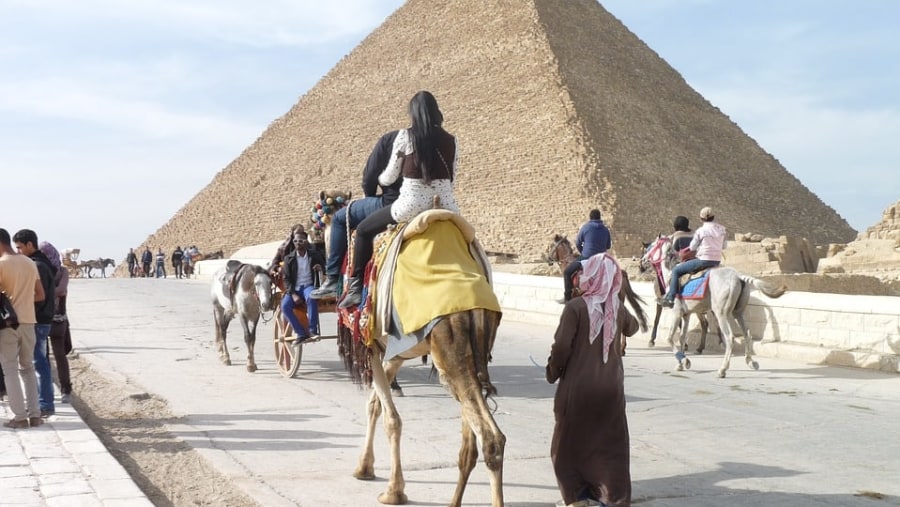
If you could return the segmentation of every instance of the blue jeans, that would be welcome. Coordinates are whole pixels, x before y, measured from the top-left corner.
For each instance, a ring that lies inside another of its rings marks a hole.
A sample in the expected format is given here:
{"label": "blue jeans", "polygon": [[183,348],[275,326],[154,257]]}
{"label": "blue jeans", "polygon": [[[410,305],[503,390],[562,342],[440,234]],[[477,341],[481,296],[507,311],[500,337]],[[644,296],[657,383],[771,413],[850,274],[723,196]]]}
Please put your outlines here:
{"label": "blue jeans", "polygon": [[317,300],[310,298],[311,294],[316,287],[310,285],[303,286],[299,292],[293,291],[302,296],[307,308],[307,315],[309,323],[309,330],[305,329],[297,318],[293,311],[295,307],[292,295],[293,292],[286,292],[281,302],[281,309],[284,316],[290,324],[294,332],[296,337],[307,336],[319,333],[319,320],[318,315]]}
{"label": "blue jeans", "polygon": [[685,274],[695,272],[704,268],[718,266],[721,261],[716,261],[696,259],[692,259],[687,261],[677,264],[673,270],[670,279],[670,283],[665,298],[671,301],[673,301],[679,292],[679,277]]}
{"label": "blue jeans", "polygon": [[34,357],[33,362],[38,379],[39,403],[41,411],[54,411],[54,388],[49,359],[48,354],[48,339],[51,327],[51,324],[35,324],[34,328],[35,332],[35,338]]}
{"label": "blue jeans", "polygon": [[167,277],[165,268],[164,264],[157,264],[156,267],[156,278],[162,277],[165,278]]}
{"label": "blue jeans", "polygon": [[[348,248],[347,223],[347,206],[337,211],[333,217],[331,230],[330,249],[326,264],[326,275],[333,279],[339,277],[341,273],[341,267]],[[355,229],[361,221],[384,206],[382,196],[368,197],[352,202],[349,220],[351,229]]]}

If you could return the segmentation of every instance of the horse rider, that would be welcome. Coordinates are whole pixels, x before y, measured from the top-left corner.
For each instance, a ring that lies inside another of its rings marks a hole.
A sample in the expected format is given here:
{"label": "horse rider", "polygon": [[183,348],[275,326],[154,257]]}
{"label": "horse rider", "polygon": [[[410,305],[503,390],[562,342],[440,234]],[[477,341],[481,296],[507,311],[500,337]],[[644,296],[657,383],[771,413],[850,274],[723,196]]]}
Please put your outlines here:
{"label": "horse rider", "polygon": [[[317,301],[310,297],[314,289],[315,271],[322,272],[325,264],[324,258],[318,250],[310,247],[305,231],[301,228],[293,232],[291,251],[285,255],[282,268],[285,292],[281,302],[282,314],[290,324],[296,337],[294,344],[299,344],[311,338],[319,336],[319,323]],[[305,329],[293,311],[302,299],[306,304],[309,329]]]}
{"label": "horse rider", "polygon": [[[319,289],[313,292],[314,299],[336,296],[339,285],[342,265],[348,247],[347,224],[353,230],[367,217],[377,211],[392,204],[399,196],[403,180],[402,175],[393,182],[383,186],[379,181],[379,175],[387,165],[391,157],[393,144],[399,132],[395,130],[383,135],[375,145],[367,160],[362,181],[364,199],[353,201],[352,206],[345,206],[335,213],[330,231],[330,247],[326,264],[326,280]],[[380,186],[381,194],[377,193]]]}
{"label": "horse rider", "polygon": [[689,245],[690,251],[695,253],[695,258],[680,263],[672,270],[669,287],[665,296],[658,301],[660,306],[670,308],[674,306],[674,300],[679,291],[679,280],[680,276],[707,268],[717,266],[721,263],[723,250],[727,247],[726,229],[723,225],[716,223],[713,211],[710,207],[703,207],[700,212],[700,218],[703,223],[696,231]]}
{"label": "horse rider", "polygon": [[684,216],[678,216],[674,218],[673,226],[674,232],[670,236],[673,251],[677,253],[689,247],[693,237],[693,233],[689,225],[689,219]]}
{"label": "horse rider", "polygon": [[563,304],[572,298],[573,284],[572,279],[575,273],[582,268],[581,261],[589,258],[599,253],[604,253],[611,248],[611,233],[602,221],[600,210],[592,209],[589,213],[589,220],[582,225],[576,237],[575,246],[580,253],[576,260],[569,264],[564,271],[564,298],[556,302]]}

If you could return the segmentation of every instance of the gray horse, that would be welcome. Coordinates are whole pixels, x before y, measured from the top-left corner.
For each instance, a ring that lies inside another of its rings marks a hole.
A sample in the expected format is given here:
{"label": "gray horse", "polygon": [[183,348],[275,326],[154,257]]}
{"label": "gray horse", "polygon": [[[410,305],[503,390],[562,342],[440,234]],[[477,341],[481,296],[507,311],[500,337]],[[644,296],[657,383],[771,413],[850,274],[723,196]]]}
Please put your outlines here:
{"label": "gray horse", "polygon": [[244,332],[244,340],[248,349],[248,358],[247,371],[252,372],[257,370],[254,355],[257,324],[263,312],[271,310],[274,303],[273,286],[272,280],[265,269],[257,265],[243,264],[238,261],[229,261],[228,265],[215,273],[211,287],[211,294],[216,332],[216,343],[219,356],[224,364],[232,365],[226,343],[227,326],[234,317],[238,317]]}
{"label": "gray horse", "polygon": [[[721,266],[710,269],[708,286],[703,299],[687,300],[676,298],[673,309],[676,321],[681,321],[681,330],[677,344],[673,341],[677,328],[674,324],[669,332],[668,343],[672,344],[676,359],[678,363],[676,370],[690,369],[691,363],[684,353],[690,314],[703,315],[710,311],[715,315],[725,347],[725,353],[722,365],[718,371],[719,378],[724,378],[730,365],[735,336],[743,336],[746,363],[754,370],[758,370],[759,365],[752,357],[752,338],[744,320],[743,313],[749,301],[750,293],[753,288],[759,289],[766,296],[774,299],[784,294],[787,290],[784,286],[776,288],[761,280],[740,273],[733,268]],[[663,276],[667,281],[671,272],[663,261]],[[666,257],[670,256],[670,251],[663,251],[662,255]],[[667,242],[665,248],[671,249],[671,242]]]}
{"label": "gray horse", "polygon": [[108,258],[100,258],[96,260],[90,260],[83,262],[80,266],[88,278],[92,278],[91,273],[92,269],[100,269],[102,278],[106,278],[105,271],[106,267],[115,267],[115,260]]}

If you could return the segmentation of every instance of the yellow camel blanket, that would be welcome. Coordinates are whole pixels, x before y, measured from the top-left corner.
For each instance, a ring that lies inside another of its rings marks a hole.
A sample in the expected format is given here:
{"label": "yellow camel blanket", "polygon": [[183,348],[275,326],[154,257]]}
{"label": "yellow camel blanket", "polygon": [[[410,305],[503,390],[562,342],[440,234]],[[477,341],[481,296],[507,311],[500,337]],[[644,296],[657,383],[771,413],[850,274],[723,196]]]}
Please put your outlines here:
{"label": "yellow camel blanket", "polygon": [[[405,239],[398,255],[391,294],[394,306],[401,324],[400,328],[403,333],[410,333],[420,329],[433,319],[437,317],[478,308],[501,312],[500,304],[483,270],[472,254],[467,238],[453,220],[439,219],[431,222],[425,230]],[[413,231],[404,231],[405,235]]]}

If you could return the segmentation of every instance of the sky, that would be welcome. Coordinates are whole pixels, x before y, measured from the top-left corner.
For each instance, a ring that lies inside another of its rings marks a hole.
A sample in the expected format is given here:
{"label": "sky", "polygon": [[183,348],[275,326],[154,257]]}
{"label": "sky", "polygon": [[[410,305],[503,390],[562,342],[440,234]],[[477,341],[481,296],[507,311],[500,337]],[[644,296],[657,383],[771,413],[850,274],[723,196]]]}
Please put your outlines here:
{"label": "sky", "polygon": [[[254,2],[227,0],[0,0],[0,225],[11,233],[28,227],[59,248],[81,248],[81,260],[107,256],[120,260],[163,225],[323,76],[404,1],[400,0],[258,0]],[[607,0],[600,3],[679,72],[691,86],[734,121],[816,195],[860,231],[879,221],[885,208],[900,199],[900,7],[896,0]]]}

